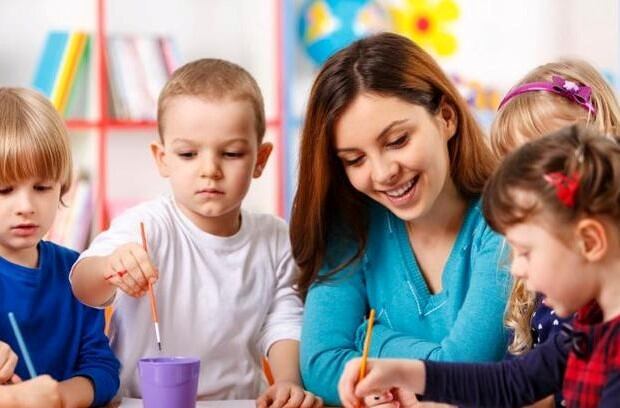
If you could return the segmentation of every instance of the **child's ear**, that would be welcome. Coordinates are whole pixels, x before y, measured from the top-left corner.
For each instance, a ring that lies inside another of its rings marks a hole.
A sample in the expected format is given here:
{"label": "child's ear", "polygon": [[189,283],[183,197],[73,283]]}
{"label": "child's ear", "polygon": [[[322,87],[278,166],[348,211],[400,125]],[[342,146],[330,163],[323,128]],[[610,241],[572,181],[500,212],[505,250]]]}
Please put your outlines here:
{"label": "child's ear", "polygon": [[457,129],[458,121],[458,116],[455,107],[450,103],[446,101],[444,96],[441,102],[439,108],[437,116],[441,124],[443,133],[447,141],[455,135]]}
{"label": "child's ear", "polygon": [[608,241],[606,232],[603,224],[598,220],[590,218],[586,218],[578,222],[576,229],[576,236],[577,242],[581,255],[589,261],[594,262],[599,260],[606,255],[608,248]]}
{"label": "child's ear", "polygon": [[258,149],[257,158],[253,173],[253,177],[256,178],[260,177],[265,167],[268,160],[273,149],[273,145],[269,142],[265,142],[260,145]]}
{"label": "child's ear", "polygon": [[166,155],[164,146],[159,140],[151,142],[150,146],[151,152],[158,168],[160,175],[165,178],[169,177],[170,175],[166,162]]}

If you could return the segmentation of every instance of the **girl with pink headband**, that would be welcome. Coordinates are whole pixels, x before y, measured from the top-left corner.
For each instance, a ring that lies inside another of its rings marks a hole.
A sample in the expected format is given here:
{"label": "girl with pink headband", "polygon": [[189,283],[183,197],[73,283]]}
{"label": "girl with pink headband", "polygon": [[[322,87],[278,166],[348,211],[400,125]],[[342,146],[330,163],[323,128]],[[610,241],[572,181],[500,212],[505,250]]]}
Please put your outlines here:
{"label": "girl with pink headband", "polygon": [[[538,67],[531,71],[508,92],[500,104],[496,118],[492,125],[490,137],[493,150],[498,156],[503,157],[525,143],[537,139],[546,134],[575,123],[590,123],[604,133],[617,134],[620,117],[620,109],[612,89],[598,71],[590,64],[582,60],[573,59],[549,63]],[[512,355],[524,354],[559,331],[563,322],[571,320],[558,318],[553,310],[546,305],[541,297],[527,290],[522,280],[516,278],[511,294],[506,315],[506,325],[512,330],[513,334],[509,350]],[[562,398],[560,394],[540,402],[540,406],[562,406]]]}
{"label": "girl with pink headband", "polygon": [[590,64],[585,61],[576,59],[568,59],[542,65],[532,70],[511,89],[501,102],[497,115],[491,127],[491,142],[494,152],[502,157],[523,144],[567,125],[575,123],[588,123],[607,133],[615,133],[620,122],[620,110],[613,91],[599,72]]}

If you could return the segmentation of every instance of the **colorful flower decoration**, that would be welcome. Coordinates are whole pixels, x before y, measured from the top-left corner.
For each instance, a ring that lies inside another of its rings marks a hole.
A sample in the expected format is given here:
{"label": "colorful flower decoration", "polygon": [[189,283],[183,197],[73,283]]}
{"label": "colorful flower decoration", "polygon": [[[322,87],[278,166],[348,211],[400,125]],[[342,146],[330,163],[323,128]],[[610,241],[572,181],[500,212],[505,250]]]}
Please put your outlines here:
{"label": "colorful flower decoration", "polygon": [[448,56],[454,54],[457,48],[457,38],[446,30],[447,26],[459,17],[459,9],[454,0],[401,0],[389,2],[388,6],[394,22],[395,31],[410,38],[422,47],[435,53],[440,56]]}
{"label": "colorful flower decoration", "polygon": [[305,34],[305,41],[309,43],[316,41],[319,39],[327,37],[339,29],[340,23],[333,15],[327,2],[323,1],[316,1],[308,8],[308,22]]}

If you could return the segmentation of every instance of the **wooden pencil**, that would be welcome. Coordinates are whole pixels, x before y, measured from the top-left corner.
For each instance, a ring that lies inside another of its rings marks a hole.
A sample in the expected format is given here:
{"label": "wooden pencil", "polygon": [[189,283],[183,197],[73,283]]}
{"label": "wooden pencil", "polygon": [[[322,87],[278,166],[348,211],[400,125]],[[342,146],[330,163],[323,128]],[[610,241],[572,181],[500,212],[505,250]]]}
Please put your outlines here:
{"label": "wooden pencil", "polygon": [[369,316],[366,333],[364,343],[361,363],[360,368],[359,377],[358,381],[362,380],[366,373],[366,368],[371,339],[373,327],[375,316],[375,310],[371,308]]}

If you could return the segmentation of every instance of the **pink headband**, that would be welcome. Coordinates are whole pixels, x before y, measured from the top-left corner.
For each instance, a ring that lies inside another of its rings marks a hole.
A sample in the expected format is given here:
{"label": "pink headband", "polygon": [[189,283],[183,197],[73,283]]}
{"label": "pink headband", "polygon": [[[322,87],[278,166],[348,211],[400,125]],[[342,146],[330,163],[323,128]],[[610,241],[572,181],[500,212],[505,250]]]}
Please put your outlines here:
{"label": "pink headband", "polygon": [[567,80],[559,76],[552,76],[552,82],[532,82],[521,85],[510,90],[508,94],[504,97],[499,106],[498,110],[512,98],[521,94],[534,91],[545,91],[554,93],[559,95],[574,102],[585,109],[594,116],[596,114],[596,110],[592,104],[591,97],[592,92],[590,87],[576,82]]}

